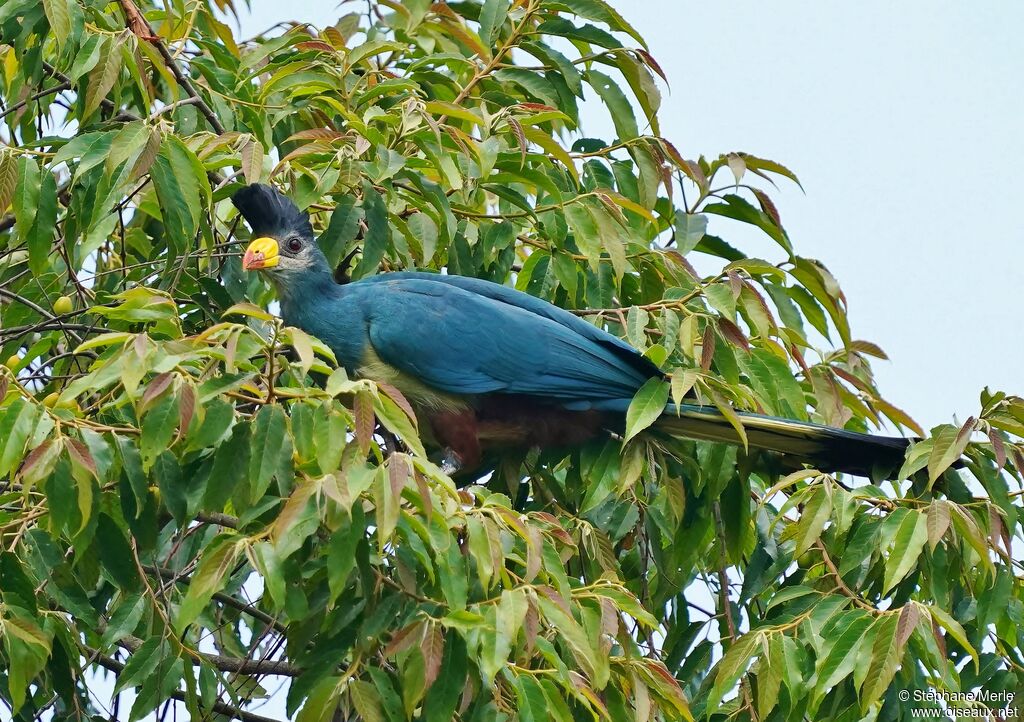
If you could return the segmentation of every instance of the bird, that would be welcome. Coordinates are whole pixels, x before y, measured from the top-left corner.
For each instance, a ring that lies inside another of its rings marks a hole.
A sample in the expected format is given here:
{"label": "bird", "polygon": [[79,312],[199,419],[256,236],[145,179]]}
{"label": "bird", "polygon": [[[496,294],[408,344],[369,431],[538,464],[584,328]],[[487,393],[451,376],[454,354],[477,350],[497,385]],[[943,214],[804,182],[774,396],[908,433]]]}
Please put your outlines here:
{"label": "bird", "polygon": [[[237,190],[231,200],[251,229],[251,240],[242,259],[243,270],[264,272],[277,291],[282,321],[321,339],[351,376],[391,385],[404,395],[420,420],[426,420],[446,473],[468,473],[480,467],[485,454],[506,449],[573,448],[603,434],[621,434],[631,400],[651,378],[667,379],[665,371],[618,337],[545,300],[488,280],[429,271],[388,272],[340,284],[318,244],[308,215],[276,187],[252,183]],[[865,476],[893,473],[903,462],[910,439],[876,435],[750,412],[737,412],[749,447],[784,461],[784,469],[814,468],[827,473],[842,472]],[[731,422],[716,406],[668,402],[651,429],[671,437],[739,445],[745,443]]]}

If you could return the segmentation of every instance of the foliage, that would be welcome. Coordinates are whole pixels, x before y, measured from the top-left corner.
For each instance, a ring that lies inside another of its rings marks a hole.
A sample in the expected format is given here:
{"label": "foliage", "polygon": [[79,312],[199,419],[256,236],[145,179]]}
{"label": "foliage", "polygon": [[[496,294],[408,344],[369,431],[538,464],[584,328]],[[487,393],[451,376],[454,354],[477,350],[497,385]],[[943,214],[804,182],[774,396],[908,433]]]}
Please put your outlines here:
{"label": "foliage", "polygon": [[[264,280],[241,271],[237,248],[246,234],[227,198],[243,182],[274,181],[311,212],[325,252],[351,278],[402,268],[436,268],[513,284],[617,332],[671,373],[673,397],[692,391],[707,402],[865,430],[888,422],[917,431],[913,421],[878,395],[868,361],[883,352],[851,334],[842,290],[823,264],[797,255],[765,188],[797,178],[781,164],[740,153],[690,161],[658,134],[659,67],[624,18],[601,0],[485,0],[481,3],[378,0],[321,30],[299,25],[241,42],[222,19],[231,0],[159,3],[95,0],[7,0],[1,5],[0,296],[0,533],[0,697],[18,719],[101,714],[93,683],[101,669],[115,673],[117,692],[135,689],[130,719],[179,702],[194,716],[266,719],[246,708],[288,679],[287,710],[301,720],[388,720],[910,719],[901,689],[1017,690],[1024,679],[1024,593],[1012,544],[1021,532],[1024,399],[985,392],[979,416],[915,443],[897,479],[875,485],[807,470],[781,477],[759,472],[743,449],[654,439],[644,432],[650,398],[636,402],[627,441],[594,443],[569,456],[508,458],[491,478],[460,489],[427,458],[404,399],[392,389],[348,378],[318,341],[261,310],[273,297]],[[756,225],[775,246],[776,262],[748,256],[708,229]],[[616,139],[589,139],[579,128],[583,98],[597,98],[613,117]],[[686,257],[716,268],[702,278]],[[966,469],[950,467],[966,451]]]}

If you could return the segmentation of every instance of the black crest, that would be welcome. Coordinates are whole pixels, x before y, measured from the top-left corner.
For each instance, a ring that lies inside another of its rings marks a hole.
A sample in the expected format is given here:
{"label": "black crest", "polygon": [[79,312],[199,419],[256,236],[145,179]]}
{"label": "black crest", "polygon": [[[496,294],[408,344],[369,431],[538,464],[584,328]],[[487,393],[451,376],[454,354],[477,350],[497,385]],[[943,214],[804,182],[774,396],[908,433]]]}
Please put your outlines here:
{"label": "black crest", "polygon": [[237,191],[232,197],[232,202],[250,226],[253,236],[271,236],[280,237],[290,232],[296,232],[307,238],[313,238],[313,232],[308,213],[302,211],[286,196],[275,188],[264,184],[251,184]]}

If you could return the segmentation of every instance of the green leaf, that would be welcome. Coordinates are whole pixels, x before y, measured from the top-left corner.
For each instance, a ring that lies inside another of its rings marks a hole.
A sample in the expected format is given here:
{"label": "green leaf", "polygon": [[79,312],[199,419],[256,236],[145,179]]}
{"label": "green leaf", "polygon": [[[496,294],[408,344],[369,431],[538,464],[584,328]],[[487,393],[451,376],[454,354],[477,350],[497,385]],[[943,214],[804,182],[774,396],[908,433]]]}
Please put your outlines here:
{"label": "green leaf", "polygon": [[257,501],[264,495],[274,474],[281,466],[284,454],[291,458],[291,443],[286,444],[286,417],[280,405],[264,405],[257,414],[253,423],[251,439],[252,449],[249,459],[248,477],[250,488],[250,500]]}
{"label": "green leaf", "polygon": [[193,239],[199,226],[201,207],[201,182],[205,182],[205,175],[200,179],[197,173],[197,167],[201,169],[201,164],[195,154],[175,136],[167,135],[151,168],[151,176],[155,187],[167,238],[166,243],[178,253],[183,252],[192,245]]}
{"label": "green leaf", "polygon": [[647,44],[638,31],[627,22],[623,16],[604,0],[557,0],[557,4],[565,7],[574,14],[586,19],[605,23],[615,30],[623,31],[628,34],[642,46],[647,49]]}
{"label": "green leaf", "polygon": [[106,648],[115,643],[124,637],[133,633],[141,620],[144,613],[148,607],[148,600],[140,593],[123,598],[111,615],[101,640],[101,647]]}
{"label": "green leaf", "polygon": [[71,22],[68,4],[68,0],[43,0],[44,11],[50,26],[52,34],[59,48],[63,49],[71,33]]}
{"label": "green leaf", "polygon": [[875,620],[876,633],[871,654],[871,665],[862,688],[860,697],[861,709],[865,711],[873,704],[880,699],[892,683],[903,656],[904,645],[900,643],[897,631],[899,615],[888,614]]}
{"label": "green leaf", "polygon": [[834,624],[830,623],[831,630],[825,641],[825,645],[817,665],[816,672],[817,682],[815,690],[818,698],[852,673],[857,662],[861,644],[865,641],[865,636],[872,623],[872,617],[860,610],[842,613],[842,620]]}
{"label": "green leaf", "polygon": [[538,602],[543,614],[570,648],[576,661],[595,687],[602,689],[609,680],[609,659],[595,647],[598,641],[590,638],[582,626],[560,606],[543,596],[538,596]]}
{"label": "green leaf", "polygon": [[480,12],[480,37],[483,43],[489,47],[493,45],[497,33],[507,18],[509,6],[508,0],[485,0]]}
{"label": "green leaf", "polygon": [[927,465],[929,477],[929,490],[943,472],[962,456],[970,440],[970,433],[961,433],[957,427],[950,425],[942,425],[933,430],[933,444]]}
{"label": "green leaf", "polygon": [[626,413],[626,428],[624,442],[628,441],[645,429],[651,426],[664,412],[669,397],[669,385],[663,380],[659,378],[650,378],[640,389],[631,401]]}
{"label": "green leaf", "polygon": [[205,550],[195,572],[191,578],[188,589],[174,620],[175,629],[181,633],[196,620],[209,603],[214,593],[222,591],[225,584],[227,575],[231,572],[238,557],[245,543],[244,539],[232,533],[221,533]]}
{"label": "green leaf", "polygon": [[390,396],[382,392],[373,396],[373,410],[383,426],[402,440],[415,455],[426,458],[426,453],[422,445],[417,428],[406,412]]}
{"label": "green leaf", "polygon": [[792,247],[788,238],[785,233],[768,214],[753,205],[740,196],[733,194],[726,194],[723,198],[726,203],[716,203],[705,205],[701,211],[734,219],[758,227],[774,240],[788,253],[792,254]]}
{"label": "green leaf", "polygon": [[961,624],[954,619],[950,614],[941,608],[935,605],[928,605],[926,607],[931,615],[933,620],[946,630],[974,659],[976,672],[980,667],[980,658],[976,649],[972,646],[968,640],[967,634]]}
{"label": "green leaf", "polygon": [[362,256],[353,273],[354,278],[361,278],[375,272],[378,266],[383,259],[390,241],[390,228],[387,209],[381,196],[367,180],[363,182],[363,207],[367,229],[363,239]]}
{"label": "green leaf", "polygon": [[153,636],[148,639],[132,653],[125,664],[124,668],[118,676],[114,688],[115,694],[126,689],[142,685],[147,677],[152,674],[159,664],[165,663],[172,658],[172,653],[165,639],[159,636]]}
{"label": "green leaf", "polygon": [[[340,679],[335,676],[329,676],[319,681],[309,694],[301,709],[296,717],[296,722],[330,722],[334,717],[340,697]],[[360,684],[367,684],[362,682],[356,682]]]}
{"label": "green leaf", "polygon": [[927,526],[928,541],[930,549],[934,552],[935,548],[944,536],[950,526],[951,520],[949,505],[946,501],[939,499],[933,499],[929,505],[926,518]]}
{"label": "green leaf", "polygon": [[482,633],[483,644],[481,649],[482,655],[480,659],[481,674],[488,683],[492,683],[495,677],[508,663],[513,644],[523,624],[528,608],[528,603],[525,590],[519,589],[514,591],[506,590],[502,592],[499,604],[495,607],[493,617],[494,633]]}
{"label": "green leaf", "polygon": [[706,234],[708,222],[707,216],[702,214],[677,213],[675,220],[676,247],[680,253],[686,254],[693,250]]}
{"label": "green leaf", "polygon": [[349,684],[348,691],[356,710],[363,721],[368,722],[387,722],[379,694],[372,684],[357,679]]}
{"label": "green leaf", "polygon": [[18,178],[13,197],[13,210],[16,222],[16,227],[23,240],[27,240],[31,228],[33,227],[38,207],[41,182],[41,174],[39,166],[35,159],[29,156],[22,156],[18,162]]}
{"label": "green leaf", "polygon": [[122,68],[121,48],[125,37],[123,33],[112,37],[99,45],[99,57],[94,69],[90,74],[85,85],[85,103],[81,119],[86,119],[99,108],[102,102],[114,86]]}
{"label": "green leaf", "polygon": [[96,533],[96,539],[102,552],[100,556],[100,561],[103,567],[113,579],[117,585],[123,589],[133,589],[139,584],[138,572],[131,548],[123,532],[114,520],[107,513],[99,513]]}
{"label": "green leaf", "polygon": [[0,436],[0,476],[5,476],[15,471],[21,462],[29,437],[36,425],[38,407],[26,401],[22,398],[17,398],[4,409],[0,409]]}
{"label": "green leaf", "polygon": [[330,594],[329,598],[331,604],[335,603],[345,590],[349,576],[355,565],[357,544],[364,538],[363,513],[361,505],[356,505],[353,509],[351,521],[345,523],[333,533],[327,545],[327,559],[328,583]]}
{"label": "green leaf", "polygon": [[928,539],[927,521],[924,515],[915,511],[911,511],[902,518],[893,540],[885,565],[885,574],[883,588],[883,594],[887,593],[902,580],[910,571],[916,567],[918,559]]}
{"label": "green leaf", "polygon": [[746,670],[752,658],[760,648],[762,637],[760,633],[750,632],[733,642],[714,668],[714,683],[707,697],[706,710],[711,713],[718,709],[723,696],[736,685],[740,677]]}
{"label": "green leaf", "polygon": [[794,556],[799,557],[818,541],[832,510],[832,498],[831,487],[825,483],[816,487],[805,504],[799,519],[795,526],[793,537],[796,541]]}
{"label": "green leaf", "polygon": [[148,470],[153,464],[158,456],[167,449],[173,437],[179,421],[179,411],[177,395],[172,392],[162,397],[146,414],[143,419],[139,448],[144,469]]}
{"label": "green leaf", "polygon": [[263,165],[264,153],[264,149],[260,141],[252,137],[248,137],[244,142],[241,149],[241,168],[246,182],[250,184],[259,182],[261,178]]}
{"label": "green leaf", "polygon": [[529,675],[522,674],[512,677],[518,703],[516,708],[519,718],[522,722],[546,722],[548,718],[548,711],[546,699],[542,687]]}
{"label": "green leaf", "polygon": [[626,96],[611,77],[591,68],[585,75],[588,83],[592,86],[608,109],[613,121],[618,138],[621,141],[633,139],[639,137],[639,131],[632,107]]}
{"label": "green leaf", "polygon": [[331,268],[336,267],[341,260],[345,250],[356,237],[359,227],[360,214],[355,205],[356,199],[352,196],[342,196],[337,202],[325,231],[320,235],[319,244],[325,255]]}

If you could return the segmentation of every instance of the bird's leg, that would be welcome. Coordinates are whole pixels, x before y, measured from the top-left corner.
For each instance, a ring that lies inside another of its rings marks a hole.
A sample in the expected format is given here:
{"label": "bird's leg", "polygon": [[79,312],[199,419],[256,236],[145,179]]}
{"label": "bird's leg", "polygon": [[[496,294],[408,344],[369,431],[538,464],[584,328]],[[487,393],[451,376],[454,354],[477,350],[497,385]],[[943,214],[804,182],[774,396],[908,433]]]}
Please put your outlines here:
{"label": "bird's leg", "polygon": [[449,476],[453,476],[461,470],[462,466],[462,461],[452,448],[445,448],[443,454],[440,467],[443,473]]}
{"label": "bird's leg", "polygon": [[475,413],[471,408],[463,411],[434,413],[429,418],[435,438],[444,449],[443,467],[448,474],[463,470],[471,470],[479,465],[482,453],[477,433],[477,422]]}

